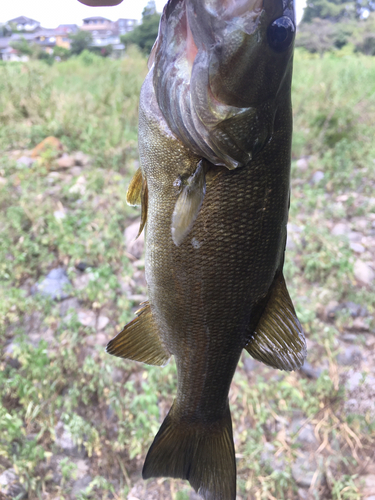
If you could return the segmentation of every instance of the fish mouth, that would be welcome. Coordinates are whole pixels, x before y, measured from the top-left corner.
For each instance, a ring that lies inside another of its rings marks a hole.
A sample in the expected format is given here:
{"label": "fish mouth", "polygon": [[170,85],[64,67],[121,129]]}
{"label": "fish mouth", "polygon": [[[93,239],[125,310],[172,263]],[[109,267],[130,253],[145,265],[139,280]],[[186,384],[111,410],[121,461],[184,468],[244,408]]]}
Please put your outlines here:
{"label": "fish mouth", "polygon": [[[272,111],[259,110],[272,94],[278,93],[283,71],[276,71],[277,77],[269,76],[269,59],[276,59],[267,42],[267,28],[274,19],[282,16],[289,8],[293,13],[292,0],[169,0],[162,15],[158,37],[149,60],[149,66],[153,71],[153,82],[158,105],[170,129],[191,151],[217,165],[225,166],[231,169],[247,164],[253,157],[255,152],[259,152],[270,136],[272,126],[268,123],[248,136],[238,138],[233,124],[254,121],[260,123],[258,114],[262,113],[263,121],[272,122]],[[283,57],[286,63],[291,58],[292,50],[287,50],[287,60]]]}

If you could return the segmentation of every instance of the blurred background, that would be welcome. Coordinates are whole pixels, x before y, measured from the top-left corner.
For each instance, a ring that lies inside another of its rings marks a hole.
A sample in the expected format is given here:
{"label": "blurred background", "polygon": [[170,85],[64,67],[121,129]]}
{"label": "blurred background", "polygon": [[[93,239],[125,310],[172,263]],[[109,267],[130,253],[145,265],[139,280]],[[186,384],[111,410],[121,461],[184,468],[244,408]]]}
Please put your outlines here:
{"label": "blurred background", "polygon": [[[145,454],[176,393],[175,363],[161,369],[107,356],[104,345],[129,321],[146,295],[142,236],[135,240],[141,213],[125,203],[126,188],[137,167],[137,112],[139,91],[147,70],[147,56],[155,38],[162,5],[142,2],[102,10],[85,7],[73,0],[39,9],[39,4],[14,2],[0,8],[0,277],[0,499],[72,499],[185,500],[198,498],[186,482],[163,479],[142,481],[141,470]],[[299,7],[301,21],[297,33],[293,87],[294,124],[291,203],[285,270],[288,287],[307,336],[308,358],[300,372],[285,373],[267,368],[244,354],[234,378],[230,395],[237,458],[238,500],[313,499],[354,500],[375,498],[375,147],[375,4],[368,1],[315,0]]]}

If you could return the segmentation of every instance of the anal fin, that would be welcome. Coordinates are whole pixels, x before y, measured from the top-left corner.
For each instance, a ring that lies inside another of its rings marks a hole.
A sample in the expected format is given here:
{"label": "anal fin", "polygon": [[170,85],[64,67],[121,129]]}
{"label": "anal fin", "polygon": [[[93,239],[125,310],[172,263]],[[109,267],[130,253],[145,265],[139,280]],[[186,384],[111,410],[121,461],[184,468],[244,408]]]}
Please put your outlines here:
{"label": "anal fin", "polygon": [[160,339],[158,328],[154,320],[149,303],[145,302],[142,308],[137,311],[137,317],[125,326],[123,330],[107,344],[106,352],[115,356],[142,362],[153,365],[164,366],[172,356],[163,345]]}
{"label": "anal fin", "polygon": [[259,321],[255,330],[254,335],[245,348],[252,357],[268,365],[278,369],[290,371],[300,368],[303,364],[307,352],[306,347],[306,342],[302,327],[297,317],[282,274],[281,272],[275,279],[269,299],[262,316]]}

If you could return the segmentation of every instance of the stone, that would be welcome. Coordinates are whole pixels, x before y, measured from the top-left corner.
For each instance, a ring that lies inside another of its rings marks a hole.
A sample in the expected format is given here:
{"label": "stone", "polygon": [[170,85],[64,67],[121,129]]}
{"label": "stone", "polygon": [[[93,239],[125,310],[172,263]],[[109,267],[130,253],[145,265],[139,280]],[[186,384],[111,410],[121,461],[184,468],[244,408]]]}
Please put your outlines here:
{"label": "stone", "polygon": [[322,181],[324,178],[324,173],[321,171],[316,171],[312,176],[310,182],[311,184],[315,185]]}
{"label": "stone", "polygon": [[72,435],[68,429],[64,426],[63,422],[59,421],[55,427],[55,442],[57,446],[63,450],[66,454],[70,455],[74,455],[77,451],[77,447],[73,440]]}
{"label": "stone", "polygon": [[320,378],[319,377],[323,371],[323,369],[318,367],[319,368],[314,368],[309,362],[305,361],[303,366],[300,369],[301,372],[309,378],[314,379]]}
{"label": "stone", "polygon": [[57,160],[57,164],[58,168],[63,169],[67,169],[73,167],[75,164],[75,160],[73,157],[66,154],[65,154]]}
{"label": "stone", "polygon": [[300,442],[308,444],[312,444],[316,445],[318,442],[316,437],[314,433],[314,429],[312,425],[310,424],[305,424],[304,426],[304,421],[302,420],[296,420],[292,422],[292,428],[293,432],[298,432],[297,440]]}
{"label": "stone", "polygon": [[265,465],[267,465],[273,470],[278,470],[283,471],[286,465],[284,457],[280,455],[276,457],[274,456],[275,448],[272,443],[266,442],[263,450],[260,457],[261,462]]}
{"label": "stone", "polygon": [[36,285],[36,291],[55,300],[62,300],[68,298],[70,294],[67,289],[71,285],[67,275],[65,269],[61,267],[50,270],[45,279],[40,283]]}
{"label": "stone", "polygon": [[91,482],[93,478],[89,475],[85,475],[85,476],[75,481],[73,485],[72,490],[70,494],[72,499],[73,498],[77,498],[81,492],[87,488]]}
{"label": "stone", "polygon": [[355,330],[363,332],[367,332],[370,331],[369,325],[366,323],[362,317],[356,317],[353,322],[352,329]]}
{"label": "stone", "polygon": [[331,231],[331,234],[335,236],[339,236],[346,235],[349,233],[349,227],[347,224],[343,223],[338,223],[334,225]]}
{"label": "stone", "polygon": [[62,151],[63,150],[63,146],[60,140],[55,137],[51,136],[49,136],[42,141],[32,150],[31,155],[32,158],[37,158],[37,157],[42,155],[44,151],[50,150],[55,151],[57,157]]}
{"label": "stone", "polygon": [[78,312],[78,321],[84,326],[95,328],[96,324],[96,315],[93,311],[89,310],[82,310]]}
{"label": "stone", "polygon": [[136,221],[125,229],[124,234],[125,243],[127,252],[133,256],[137,259],[140,259],[143,253],[144,247],[144,231],[137,237],[139,230],[140,221]]}
{"label": "stone", "polygon": [[55,210],[53,214],[56,220],[61,220],[65,218],[66,216],[66,214],[64,210],[57,210],[56,212]]}
{"label": "stone", "polygon": [[35,163],[35,159],[31,158],[27,156],[21,156],[16,162],[18,166],[29,168],[30,167]]}
{"label": "stone", "polygon": [[77,179],[75,184],[69,188],[69,193],[84,195],[86,190],[86,180],[84,176],[82,175],[80,175]]}
{"label": "stone", "polygon": [[308,159],[305,157],[303,157],[298,160],[297,159],[296,165],[298,169],[302,171],[306,171],[308,169],[309,165]]}
{"label": "stone", "polygon": [[358,258],[355,262],[354,267],[354,276],[356,280],[360,283],[364,285],[369,285],[374,281],[375,277],[375,273],[373,269],[369,266],[369,264],[359,259]]}
{"label": "stone", "polygon": [[103,330],[108,324],[110,320],[109,319],[109,318],[103,315],[102,317],[102,315],[98,317],[97,322],[97,329],[99,330]]}
{"label": "stone", "polygon": [[23,499],[27,497],[27,493],[21,484],[20,485],[19,479],[15,472],[14,468],[9,468],[4,471],[0,476],[0,493],[5,495],[6,497],[19,500]]}
{"label": "stone", "polygon": [[83,167],[89,164],[90,162],[90,157],[82,152],[80,151],[75,153],[74,158],[76,165]]}
{"label": "stone", "polygon": [[365,247],[361,244],[359,243],[351,242],[350,245],[349,245],[352,250],[357,253],[363,253],[365,251]]}
{"label": "stone", "polygon": [[[292,475],[298,486],[305,488],[310,488],[314,479],[314,488],[318,488],[322,484],[324,476],[322,472],[314,460],[310,460],[309,454],[305,453],[307,454],[300,455],[292,466]],[[317,469],[318,473],[316,474]]]}
{"label": "stone", "polygon": [[342,308],[348,310],[348,311],[353,318],[355,318],[359,316],[367,316],[368,314],[367,308],[364,306],[362,306],[351,301],[347,301],[342,304]]}
{"label": "stone", "polygon": [[61,317],[63,317],[67,315],[70,309],[71,310],[77,310],[79,307],[79,303],[78,299],[73,297],[74,298],[69,298],[62,301],[61,302],[59,306],[59,313]]}
{"label": "stone", "polygon": [[362,359],[362,353],[360,349],[358,347],[354,346],[350,346],[346,348],[344,352],[338,354],[337,359],[338,364],[347,366],[356,365],[360,364],[360,363]]}
{"label": "stone", "polygon": [[366,494],[369,495],[375,494],[375,474],[368,474],[362,477],[362,478],[364,481],[364,489]]}
{"label": "stone", "polygon": [[346,382],[346,385],[349,391],[351,392],[358,388],[362,383],[364,379],[362,373],[360,372],[353,372],[348,378]]}
{"label": "stone", "polygon": [[359,232],[355,231],[350,231],[347,236],[348,236],[349,241],[353,243],[357,242],[357,243],[361,241],[363,237],[363,234]]}

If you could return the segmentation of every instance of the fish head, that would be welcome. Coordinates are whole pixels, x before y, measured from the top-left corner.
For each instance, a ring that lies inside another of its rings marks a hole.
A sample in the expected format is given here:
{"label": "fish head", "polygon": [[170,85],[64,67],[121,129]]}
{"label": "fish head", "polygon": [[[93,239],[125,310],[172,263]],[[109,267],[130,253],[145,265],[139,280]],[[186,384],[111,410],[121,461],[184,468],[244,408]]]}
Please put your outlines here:
{"label": "fish head", "polygon": [[216,165],[222,165],[231,169],[247,165],[272,137],[276,111],[281,106],[290,106],[290,92],[295,29],[294,9],[293,0],[170,0],[163,11],[158,37],[150,57],[150,66],[153,70],[153,82],[158,105],[169,127],[180,140],[195,153]]}

